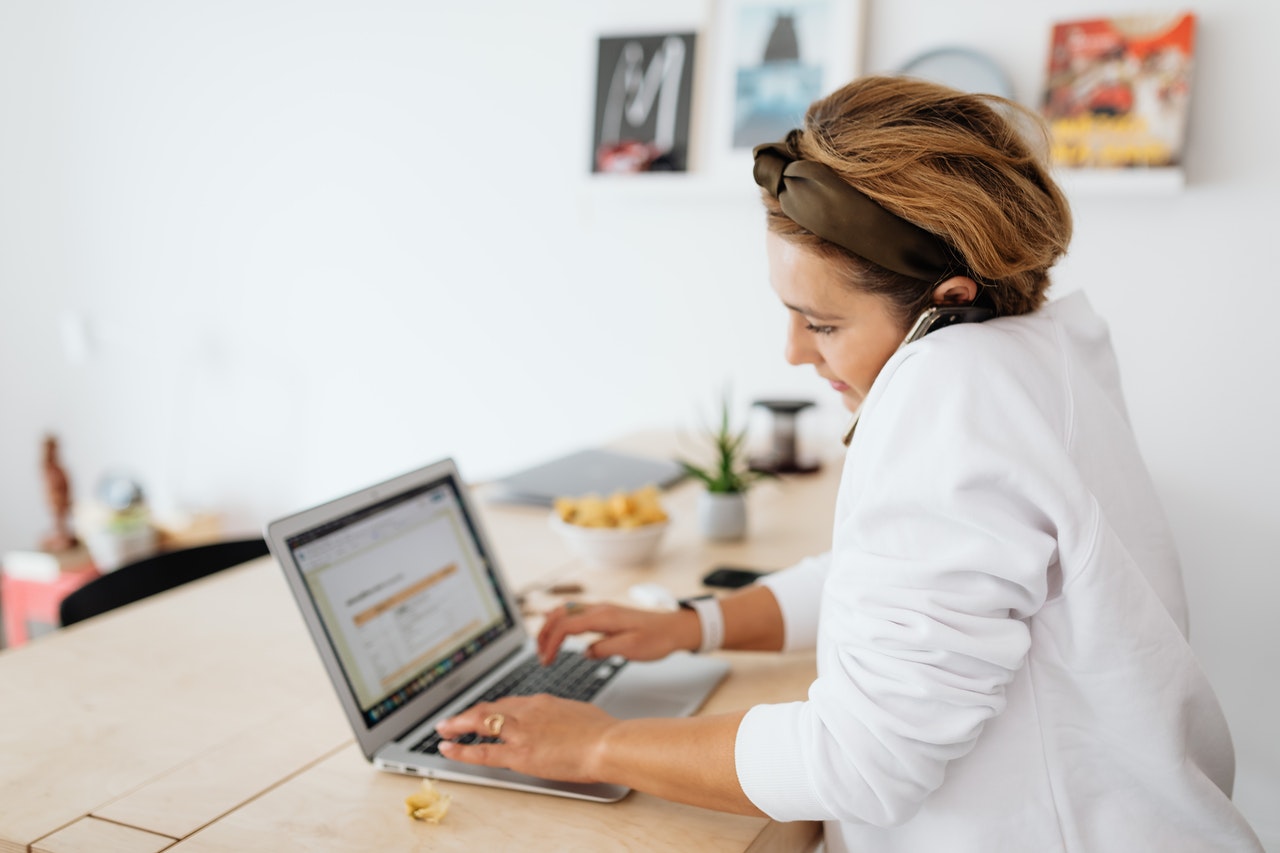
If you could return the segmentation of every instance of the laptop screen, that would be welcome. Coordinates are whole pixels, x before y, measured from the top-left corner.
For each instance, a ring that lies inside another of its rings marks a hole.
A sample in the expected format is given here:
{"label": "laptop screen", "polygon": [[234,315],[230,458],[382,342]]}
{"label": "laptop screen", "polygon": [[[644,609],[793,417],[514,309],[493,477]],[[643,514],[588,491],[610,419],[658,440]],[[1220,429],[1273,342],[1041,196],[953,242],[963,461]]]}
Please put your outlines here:
{"label": "laptop screen", "polygon": [[287,543],[366,724],[370,729],[514,627],[516,620],[500,591],[489,559],[482,549],[471,519],[460,500],[455,479],[446,476],[287,539]]}

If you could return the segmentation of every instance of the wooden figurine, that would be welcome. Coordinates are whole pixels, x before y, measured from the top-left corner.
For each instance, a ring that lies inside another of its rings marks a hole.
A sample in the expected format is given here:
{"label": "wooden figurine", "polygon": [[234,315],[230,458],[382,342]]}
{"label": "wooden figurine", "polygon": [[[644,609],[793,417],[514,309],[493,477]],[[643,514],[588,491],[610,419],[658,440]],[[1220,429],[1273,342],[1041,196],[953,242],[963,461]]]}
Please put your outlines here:
{"label": "wooden figurine", "polygon": [[41,549],[54,553],[68,551],[80,545],[70,527],[71,493],[70,482],[59,458],[57,437],[48,434],[44,440],[43,448],[42,471],[46,492],[46,497],[53,515],[54,530],[41,541]]}

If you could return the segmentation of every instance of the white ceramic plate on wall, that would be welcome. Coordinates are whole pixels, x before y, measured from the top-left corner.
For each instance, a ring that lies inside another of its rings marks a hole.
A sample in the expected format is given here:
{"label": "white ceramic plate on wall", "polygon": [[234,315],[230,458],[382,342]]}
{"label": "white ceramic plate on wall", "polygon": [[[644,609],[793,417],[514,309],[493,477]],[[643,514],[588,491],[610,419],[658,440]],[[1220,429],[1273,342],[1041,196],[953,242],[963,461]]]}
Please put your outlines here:
{"label": "white ceramic plate on wall", "polygon": [[1012,99],[1014,94],[1010,80],[1001,67],[989,57],[975,50],[961,47],[944,47],[927,51],[911,59],[899,69],[899,74],[928,80],[950,86],[965,92],[991,94]]}

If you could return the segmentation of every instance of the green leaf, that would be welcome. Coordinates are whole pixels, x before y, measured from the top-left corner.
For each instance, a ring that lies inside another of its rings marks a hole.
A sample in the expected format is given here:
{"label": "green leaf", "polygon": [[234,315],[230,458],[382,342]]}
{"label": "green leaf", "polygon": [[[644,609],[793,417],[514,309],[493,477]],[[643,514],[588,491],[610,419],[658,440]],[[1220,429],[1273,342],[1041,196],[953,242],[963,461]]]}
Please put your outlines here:
{"label": "green leaf", "polygon": [[759,473],[750,471],[745,458],[747,431],[745,427],[736,431],[732,427],[730,397],[726,390],[721,397],[717,428],[705,428],[705,434],[713,450],[712,460],[707,466],[701,466],[683,460],[679,460],[686,473],[704,483],[709,491],[719,493],[738,493],[747,491],[751,484],[762,477]]}

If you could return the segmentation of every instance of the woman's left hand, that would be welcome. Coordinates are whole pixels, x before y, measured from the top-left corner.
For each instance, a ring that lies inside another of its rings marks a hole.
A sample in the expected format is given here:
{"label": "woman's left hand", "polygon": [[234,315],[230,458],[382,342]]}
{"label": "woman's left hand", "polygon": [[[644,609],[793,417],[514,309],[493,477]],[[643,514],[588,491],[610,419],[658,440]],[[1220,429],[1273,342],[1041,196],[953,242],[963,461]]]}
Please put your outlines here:
{"label": "woman's left hand", "polygon": [[595,705],[543,695],[504,698],[492,703],[481,703],[437,725],[437,730],[443,739],[454,738],[470,733],[482,736],[498,736],[502,743],[459,744],[441,740],[440,753],[449,759],[481,765],[506,768],[540,777],[573,782],[600,782],[595,769],[605,734],[618,721]]}

